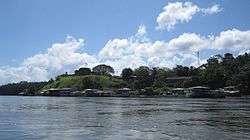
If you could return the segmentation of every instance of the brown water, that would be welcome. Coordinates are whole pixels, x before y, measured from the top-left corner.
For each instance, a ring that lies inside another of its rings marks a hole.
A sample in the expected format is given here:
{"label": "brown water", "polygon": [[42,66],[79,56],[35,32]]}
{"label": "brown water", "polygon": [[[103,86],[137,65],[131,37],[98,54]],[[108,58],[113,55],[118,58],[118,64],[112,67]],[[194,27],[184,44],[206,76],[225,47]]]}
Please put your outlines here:
{"label": "brown water", "polygon": [[51,139],[55,140],[68,139],[83,139],[87,140],[108,139],[120,140],[125,139],[139,139],[143,140],[148,139],[169,139],[175,140],[190,139],[194,140],[201,139],[209,139],[213,140],[217,139],[250,139],[250,98],[237,98],[215,99],[159,98],[115,98],[59,97],[38,97],[0,96],[0,139]]}

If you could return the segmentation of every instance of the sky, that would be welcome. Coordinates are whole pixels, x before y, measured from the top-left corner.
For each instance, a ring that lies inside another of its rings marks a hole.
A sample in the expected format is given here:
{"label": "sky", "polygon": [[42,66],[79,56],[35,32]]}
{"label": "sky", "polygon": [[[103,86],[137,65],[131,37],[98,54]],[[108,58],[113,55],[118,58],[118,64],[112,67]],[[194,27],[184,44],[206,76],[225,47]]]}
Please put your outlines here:
{"label": "sky", "polygon": [[213,55],[229,52],[236,56],[250,50],[250,15],[250,1],[244,0],[201,0],[180,1],[156,0],[107,0],[103,1],[97,0],[76,0],[72,1],[68,0],[1,0],[0,3],[0,84],[23,81],[44,81],[66,72],[72,73],[76,69],[80,67],[92,67],[103,63],[113,66],[118,75],[123,68],[130,67],[134,69],[142,65],[153,67],[167,67],[171,68],[177,65],[198,66],[196,53],[200,51],[200,59],[201,63],[205,63],[207,59]]}

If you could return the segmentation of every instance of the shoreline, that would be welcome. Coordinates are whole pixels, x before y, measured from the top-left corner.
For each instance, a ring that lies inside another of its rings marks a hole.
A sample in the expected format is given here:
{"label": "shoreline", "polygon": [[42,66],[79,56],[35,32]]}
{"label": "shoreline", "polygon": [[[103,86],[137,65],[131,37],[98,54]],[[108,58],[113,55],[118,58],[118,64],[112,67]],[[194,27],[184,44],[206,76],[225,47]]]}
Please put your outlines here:
{"label": "shoreline", "polygon": [[37,95],[0,95],[0,97],[3,96],[14,96],[18,97],[16,96],[25,97],[60,97],[58,98],[63,97],[80,97],[95,98],[169,98],[182,99],[186,98],[184,99],[224,99],[237,98],[235,99],[240,98],[246,98],[250,97],[250,95],[243,95],[239,97],[233,97],[227,96],[224,98],[212,98],[206,97],[194,98],[182,96],[169,96],[171,95],[167,96],[134,96],[136,95],[126,97],[118,96],[53,96]]}

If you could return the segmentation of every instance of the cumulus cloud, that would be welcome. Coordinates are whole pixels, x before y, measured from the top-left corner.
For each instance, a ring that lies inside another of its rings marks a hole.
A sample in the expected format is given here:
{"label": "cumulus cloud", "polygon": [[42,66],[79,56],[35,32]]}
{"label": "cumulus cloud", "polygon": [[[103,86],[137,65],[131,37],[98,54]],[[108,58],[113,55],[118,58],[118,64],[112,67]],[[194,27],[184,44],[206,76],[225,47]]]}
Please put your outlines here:
{"label": "cumulus cloud", "polygon": [[237,29],[233,29],[231,30],[223,31],[218,35],[220,36],[214,37],[212,45],[214,49],[225,49],[225,48],[229,49],[233,51],[244,51],[249,49],[250,47],[250,31],[241,31]]}
{"label": "cumulus cloud", "polygon": [[[119,72],[125,67],[135,68],[143,64],[152,67],[173,67],[177,64],[188,65],[192,65],[197,66],[197,52],[204,52],[219,51],[223,49],[232,52],[239,52],[243,50],[249,50],[250,46],[250,35],[250,31],[242,31],[235,29],[223,31],[217,36],[210,35],[208,36],[204,36],[194,33],[184,33],[175,38],[167,41],[165,40],[161,40],[151,41],[150,39],[147,41],[143,41],[139,38],[135,38],[136,34],[128,38],[121,38],[123,39],[116,38],[108,41],[104,48],[99,52],[99,58],[102,58],[102,62],[107,63],[113,66]],[[205,60],[200,60],[201,64],[204,63],[207,58],[202,58]],[[140,38],[144,38],[143,36]]]}
{"label": "cumulus cloud", "polygon": [[193,18],[191,17],[199,11],[199,7],[198,6],[193,4],[190,2],[186,2],[184,3],[180,2],[176,2],[174,3],[169,3],[163,8],[163,12],[159,14],[157,18],[157,22],[158,24],[157,29],[165,29],[169,30],[173,28],[175,24],[180,23],[187,22]]}
{"label": "cumulus cloud", "polygon": [[55,72],[69,70],[70,72],[71,67],[76,67],[80,65],[84,65],[89,66],[98,61],[96,59],[95,57],[83,52],[78,52],[79,49],[84,46],[84,40],[82,39],[78,39],[78,40],[73,37],[69,36],[68,35],[64,43],[56,43],[51,46],[53,47],[48,48],[47,52],[45,53],[35,55],[24,60],[25,61],[21,64],[24,66],[30,66],[34,67],[43,68],[47,70]]}
{"label": "cumulus cloud", "polygon": [[[129,67],[134,69],[142,65],[152,67],[167,67],[171,68],[178,64],[185,65],[189,65],[198,66],[196,55],[197,51],[203,53],[214,51],[226,50],[229,52],[234,52],[236,55],[250,50],[250,31],[242,31],[237,29],[233,29],[220,32],[217,36],[212,35],[204,36],[194,33],[184,33],[170,40],[157,40],[153,41],[147,37],[146,27],[140,26],[137,32],[133,35],[126,38],[116,38],[109,40],[99,52],[97,55],[91,55],[85,52],[79,50],[84,46],[84,40],[68,36],[63,43],[54,43],[46,52],[35,55],[26,59],[17,67],[0,67],[0,74],[1,84],[12,82],[24,81],[44,81],[63,73],[67,72],[71,72],[80,67],[92,67],[102,63],[112,66],[115,70],[116,74],[120,74],[123,68]],[[201,64],[206,62],[207,57],[202,57]]]}
{"label": "cumulus cloud", "polygon": [[90,67],[94,65],[98,62],[97,61],[96,57],[93,56],[83,52],[78,52],[78,51],[84,44],[84,40],[82,39],[75,39],[74,37],[68,36],[65,41],[66,42],[60,43],[56,43],[51,46],[45,53],[37,54],[24,60],[18,67],[4,67],[0,68],[0,76],[1,82],[0,84],[11,82],[24,81],[42,81],[47,80],[59,74],[61,74],[67,72],[71,72],[76,68],[83,66]]}
{"label": "cumulus cloud", "polygon": [[199,51],[205,49],[207,49],[209,45],[209,40],[205,37],[203,37],[197,34],[193,33],[184,33],[178,37],[173,39],[169,41],[169,46],[173,49],[177,51],[184,52],[194,51],[193,52]]}
{"label": "cumulus cloud", "polygon": [[161,12],[158,16],[156,21],[158,25],[156,28],[158,30],[165,30],[165,29],[169,31],[170,30],[177,24],[180,23],[188,22],[192,19],[194,15],[200,12],[204,13],[205,15],[210,14],[214,14],[219,12],[223,10],[222,9],[218,4],[211,6],[213,7],[205,8],[201,8],[197,5],[192,3],[193,2],[170,2],[163,8],[163,12]]}
{"label": "cumulus cloud", "polygon": [[110,59],[114,59],[119,58],[127,53],[129,53],[129,50],[127,46],[129,45],[129,43],[128,39],[112,39],[114,40],[109,40],[99,53],[99,56],[101,56],[101,58],[106,59],[106,58]]}

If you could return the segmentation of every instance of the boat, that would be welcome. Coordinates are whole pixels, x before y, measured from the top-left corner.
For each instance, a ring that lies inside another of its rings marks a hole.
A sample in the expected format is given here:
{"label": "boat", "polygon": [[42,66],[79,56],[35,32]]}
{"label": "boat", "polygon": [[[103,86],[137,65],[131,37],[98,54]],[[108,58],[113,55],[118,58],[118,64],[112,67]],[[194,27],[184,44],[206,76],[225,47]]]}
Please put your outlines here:
{"label": "boat", "polygon": [[241,94],[239,90],[237,90],[235,86],[230,86],[226,87],[223,87],[225,88],[221,89],[226,95],[226,96],[231,97],[241,97]]}
{"label": "boat", "polygon": [[177,97],[185,97],[186,96],[186,92],[184,88],[173,88],[172,91],[172,96]]}
{"label": "boat", "polygon": [[209,87],[197,86],[196,87],[192,87],[187,89],[186,92],[187,92],[186,96],[190,98],[224,98],[226,97],[224,92],[220,90],[210,90],[210,88]]}
{"label": "boat", "polygon": [[190,98],[211,98],[211,93],[209,88],[207,87],[199,86],[195,86],[197,87],[191,87],[186,90],[186,96]]}
{"label": "boat", "polygon": [[127,88],[123,88],[119,89],[115,92],[112,93],[112,96],[115,97],[129,97],[130,95],[131,89]]}
{"label": "boat", "polygon": [[46,96],[71,96],[71,92],[74,90],[70,88],[52,88],[50,89],[44,90],[40,92],[41,95]]}
{"label": "boat", "polygon": [[97,89],[85,89],[84,91],[84,95],[88,97],[100,97],[100,96],[101,92],[100,94],[101,91]]}

